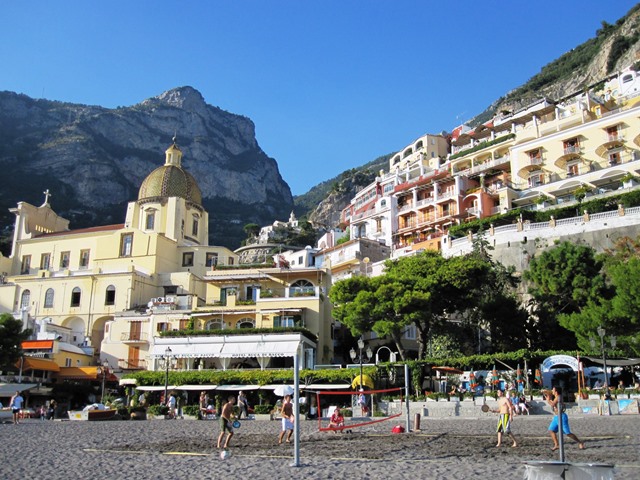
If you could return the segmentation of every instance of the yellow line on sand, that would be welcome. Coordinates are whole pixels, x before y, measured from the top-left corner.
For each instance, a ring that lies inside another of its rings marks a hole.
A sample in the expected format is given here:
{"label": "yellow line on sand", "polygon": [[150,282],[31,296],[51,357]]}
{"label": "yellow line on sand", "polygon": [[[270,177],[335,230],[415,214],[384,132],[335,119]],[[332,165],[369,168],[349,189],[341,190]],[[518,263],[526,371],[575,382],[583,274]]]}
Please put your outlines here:
{"label": "yellow line on sand", "polygon": [[192,456],[208,456],[212,454],[209,454],[205,453],[187,452],[161,452],[165,455],[173,455]]}
{"label": "yellow line on sand", "polygon": [[116,453],[137,454],[147,454],[150,452],[141,450],[140,451],[132,450],[118,450],[102,449],[87,448],[81,450],[86,452],[103,453]]}

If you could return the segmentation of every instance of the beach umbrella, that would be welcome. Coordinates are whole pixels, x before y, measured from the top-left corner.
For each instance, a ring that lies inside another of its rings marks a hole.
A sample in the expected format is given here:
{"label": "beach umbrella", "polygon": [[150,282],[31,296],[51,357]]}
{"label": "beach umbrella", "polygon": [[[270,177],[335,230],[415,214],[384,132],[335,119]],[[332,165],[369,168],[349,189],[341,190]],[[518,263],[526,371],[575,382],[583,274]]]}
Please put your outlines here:
{"label": "beach umbrella", "polygon": [[524,381],[522,371],[520,368],[520,365],[518,364],[516,372],[516,380],[517,384],[521,384],[525,382]]}
{"label": "beach umbrella", "polygon": [[471,390],[475,390],[478,386],[478,384],[476,378],[476,377],[473,371],[471,371],[469,376],[470,382],[470,388]]}
{"label": "beach umbrella", "polygon": [[293,395],[294,391],[293,387],[292,387],[288,385],[279,385],[274,388],[274,394],[277,396],[283,397],[287,395]]}

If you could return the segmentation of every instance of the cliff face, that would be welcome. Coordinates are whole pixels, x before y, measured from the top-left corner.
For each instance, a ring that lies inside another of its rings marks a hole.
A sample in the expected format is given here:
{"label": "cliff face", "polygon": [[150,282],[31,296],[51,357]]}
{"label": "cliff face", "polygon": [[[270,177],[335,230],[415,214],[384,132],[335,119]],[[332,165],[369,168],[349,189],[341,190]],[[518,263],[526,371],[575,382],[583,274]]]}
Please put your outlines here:
{"label": "cliff face", "polygon": [[183,153],[183,165],[197,180],[202,191],[204,207],[209,211],[211,242],[236,248],[245,236],[243,226],[247,223],[269,224],[276,218],[287,218],[294,203],[289,187],[280,175],[276,161],[265,154],[256,142],[254,125],[248,118],[226,112],[205,102],[200,93],[190,86],[171,90],[133,106],[114,109],[33,99],[10,92],[0,92],[0,163],[5,181],[0,194],[0,221],[3,226],[13,224],[7,210],[21,200],[40,205],[43,199],[42,190],[48,189],[52,192],[51,205],[60,214],[71,220],[71,228],[123,222],[126,202],[137,199],[139,185],[151,171],[164,163],[164,150],[171,144],[174,134]]}

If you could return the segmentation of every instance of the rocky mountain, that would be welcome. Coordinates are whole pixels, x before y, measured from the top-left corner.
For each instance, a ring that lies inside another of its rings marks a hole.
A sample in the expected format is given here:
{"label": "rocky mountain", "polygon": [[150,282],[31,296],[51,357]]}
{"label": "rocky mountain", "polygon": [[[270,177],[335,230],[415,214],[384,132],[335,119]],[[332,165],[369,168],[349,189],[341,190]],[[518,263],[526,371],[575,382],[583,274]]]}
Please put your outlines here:
{"label": "rocky mountain", "polygon": [[183,165],[197,180],[202,191],[204,207],[209,211],[211,243],[237,249],[245,235],[243,228],[246,223],[271,224],[275,218],[287,218],[294,205],[290,189],[280,175],[276,161],[265,154],[256,142],[254,125],[251,120],[207,104],[200,93],[191,87],[180,87],[132,106],[113,109],[34,99],[10,92],[0,92],[0,164],[4,180],[0,195],[0,225],[12,228],[13,218],[7,210],[23,200],[39,206],[43,200],[43,190],[48,189],[52,192],[51,204],[56,212],[71,220],[71,228],[118,223],[124,220],[126,203],[137,198],[141,182],[154,169],[164,163],[164,150],[171,145],[174,134],[183,153]]}
{"label": "rocky mountain", "polygon": [[[640,61],[640,5],[636,5],[614,25],[602,21],[602,27],[595,32],[595,36],[542,68],[540,72],[523,85],[516,88],[494,102],[485,110],[467,122],[471,127],[490,120],[498,113],[504,111],[514,111],[527,106],[544,97],[557,101],[584,88],[598,83],[620,70]],[[358,190],[372,181],[361,183],[371,176],[371,167],[378,159],[361,167],[348,170],[333,179],[319,184],[311,189],[308,193],[295,198],[296,212],[299,216],[307,215],[310,221],[317,225],[338,226],[340,211],[345,208]],[[452,129],[458,125],[441,125],[445,129]],[[388,165],[381,166],[388,172]]]}

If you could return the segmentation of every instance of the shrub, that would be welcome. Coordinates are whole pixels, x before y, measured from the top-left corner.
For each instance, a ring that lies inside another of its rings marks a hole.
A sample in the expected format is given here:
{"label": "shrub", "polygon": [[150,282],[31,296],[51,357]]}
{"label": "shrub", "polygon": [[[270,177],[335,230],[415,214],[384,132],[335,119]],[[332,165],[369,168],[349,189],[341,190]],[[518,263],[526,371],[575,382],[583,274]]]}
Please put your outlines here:
{"label": "shrub", "polygon": [[262,405],[255,405],[254,408],[254,413],[257,414],[269,414],[273,408],[273,405],[269,404],[264,404]]}
{"label": "shrub", "polygon": [[191,416],[198,416],[200,412],[200,408],[199,405],[188,405],[184,407],[183,408],[183,414]]}
{"label": "shrub", "polygon": [[148,409],[148,413],[151,415],[159,416],[163,416],[167,415],[169,411],[169,407],[165,405],[151,405]]}

